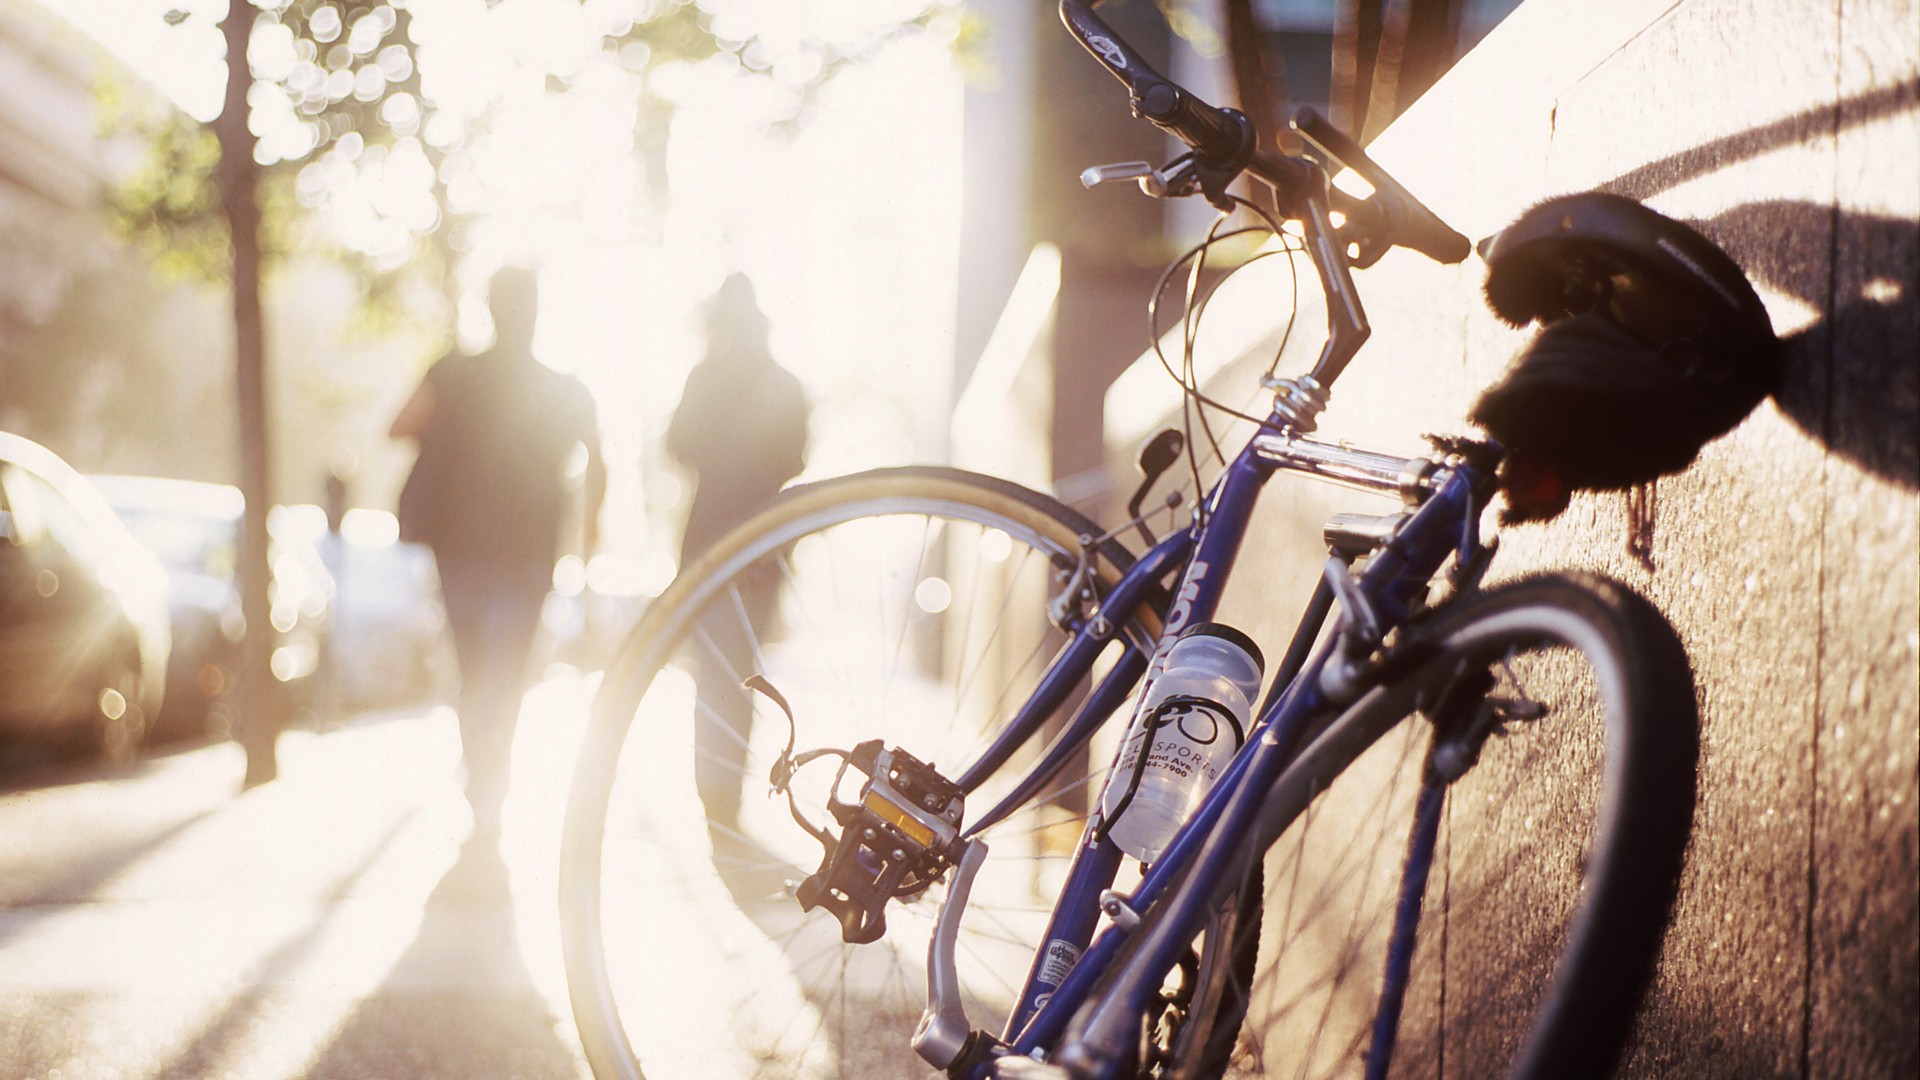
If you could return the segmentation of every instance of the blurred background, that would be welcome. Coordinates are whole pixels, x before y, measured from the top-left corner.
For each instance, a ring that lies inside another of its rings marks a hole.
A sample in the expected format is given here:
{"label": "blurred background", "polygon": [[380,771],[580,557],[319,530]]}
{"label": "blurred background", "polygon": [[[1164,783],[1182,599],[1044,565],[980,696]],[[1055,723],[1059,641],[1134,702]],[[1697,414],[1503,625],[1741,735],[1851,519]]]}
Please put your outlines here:
{"label": "blurred background", "polygon": [[[732,273],[752,278],[775,360],[798,379],[811,409],[805,480],[893,463],[956,463],[1047,488],[1098,515],[1108,509],[1106,388],[1149,344],[1141,303],[1154,274],[1208,222],[1208,213],[1076,182],[1090,164],[1170,155],[1166,142],[1129,117],[1120,87],[1069,41],[1049,3],[1003,0],[0,0],[0,1033],[0,1074],[164,1076],[584,1076],[560,970],[553,855],[568,778],[597,668],[634,617],[674,576],[694,481],[666,452],[667,427],[706,341],[711,299]],[[439,357],[489,346],[488,280],[504,265],[535,268],[541,292],[533,354],[593,392],[610,487],[596,551],[569,540],[544,609],[499,850],[469,844],[450,650],[432,554],[401,539],[394,511],[415,450],[388,437],[389,423]],[[1270,140],[1291,103],[1318,104],[1355,130],[1380,131],[1518,0],[1114,0],[1102,11],[1157,64],[1218,102],[1246,101]]]}
{"label": "blurred background", "polygon": [[[1109,524],[1131,486],[1130,455],[1179,402],[1152,359],[1143,302],[1159,274],[1212,220],[1208,207],[1078,184],[1088,165],[1172,155],[1041,0],[187,0],[0,0],[0,1074],[135,1076],[584,1075],[559,973],[552,846],[594,669],[675,571],[694,481],[666,452],[667,425],[706,342],[709,301],[731,273],[752,277],[777,362],[797,377],[812,408],[805,480],[905,462],[954,463],[1047,490]],[[1582,495],[1555,524],[1511,535],[1506,566],[1577,565],[1627,580],[1667,611],[1694,658],[1705,732],[1695,850],[1630,1071],[1634,1075],[1913,1075],[1915,1061],[1920,622],[1915,617],[1920,291],[1920,8],[1911,0],[1617,0],[1109,0],[1100,12],[1155,65],[1213,102],[1239,105],[1280,148],[1293,105],[1322,107],[1448,222],[1478,240],[1551,194],[1609,189],[1696,224],[1748,269],[1786,345],[1788,376],[1776,397],[1686,473],[1629,495]],[[542,299],[533,352],[593,391],[610,482],[599,546],[559,560],[526,704],[505,842],[512,917],[454,897],[465,829],[448,644],[431,554],[401,540],[393,511],[415,452],[387,427],[433,362],[489,343],[486,283],[506,265],[535,267]],[[1451,430],[1524,338],[1480,310],[1480,271],[1390,254],[1363,279],[1375,334],[1326,431],[1410,454],[1421,431]],[[1324,498],[1265,503],[1234,622],[1272,636],[1319,572]],[[1203,367],[1247,393],[1288,316],[1274,259],[1221,292],[1199,350]],[[1290,359],[1309,360],[1321,337],[1310,281]],[[1419,378],[1381,358],[1430,357]]]}
{"label": "blurred background", "polygon": [[[1101,405],[1106,385],[1147,346],[1139,299],[1169,255],[1207,221],[1206,207],[1161,204],[1124,191],[1081,192],[1078,171],[1103,161],[1166,156],[1159,137],[1127,116],[1116,86],[1060,32],[1051,5],[1020,3],[559,0],[264,1],[231,16],[224,0],[3,0],[0,20],[0,429],[37,441],[83,473],[116,475],[114,503],[169,562],[177,643],[168,731],[202,729],[186,711],[211,701],[213,732],[233,730],[219,703],[248,661],[237,645],[250,576],[281,592],[280,573],[246,575],[245,499],[293,511],[260,564],[286,568],[318,551],[329,494],[351,525],[338,544],[352,571],[313,556],[309,597],[279,600],[276,633],[299,606],[316,642],[262,650],[290,685],[318,670],[321,635],[340,640],[341,692],[263,698],[250,753],[271,754],[271,731],[327,708],[437,691],[436,665],[407,680],[358,670],[368,634],[425,635],[365,608],[390,579],[432,598],[388,518],[413,451],[384,437],[387,422],[436,357],[486,345],[485,282],[504,263],[536,266],[543,287],[537,358],[584,381],[597,399],[611,484],[599,552],[561,565],[556,630],[609,635],[672,578],[691,485],[663,450],[665,425],[705,344],[702,312],[726,274],[754,279],[777,361],[798,376],[813,407],[807,478],[893,463],[950,461],[1014,476],[1097,511],[1106,492]],[[1105,11],[1157,63],[1216,101],[1251,100],[1269,140],[1291,102],[1318,105],[1357,131],[1378,132],[1511,9],[1518,0],[1129,0]],[[223,527],[224,554],[188,548],[179,516],[198,497],[206,543]],[[137,477],[229,485],[230,497]],[[228,71],[228,43],[245,42],[247,71]]]}

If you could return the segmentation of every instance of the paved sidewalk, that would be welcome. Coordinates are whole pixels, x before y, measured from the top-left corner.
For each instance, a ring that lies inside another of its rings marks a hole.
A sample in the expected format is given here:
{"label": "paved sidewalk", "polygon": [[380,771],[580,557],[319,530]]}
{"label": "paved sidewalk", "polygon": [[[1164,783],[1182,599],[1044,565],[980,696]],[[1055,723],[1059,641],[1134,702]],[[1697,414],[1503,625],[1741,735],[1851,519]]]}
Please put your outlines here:
{"label": "paved sidewalk", "polygon": [[526,699],[500,856],[463,849],[468,817],[458,791],[456,722],[447,710],[363,717],[326,734],[294,733],[282,739],[280,780],[241,794],[242,756],[232,744],[188,750],[111,773],[87,769],[34,778],[44,786],[0,793],[0,1076],[47,1078],[281,1078],[585,1077],[559,967],[553,866],[566,777],[591,686],[565,674],[538,685]]}

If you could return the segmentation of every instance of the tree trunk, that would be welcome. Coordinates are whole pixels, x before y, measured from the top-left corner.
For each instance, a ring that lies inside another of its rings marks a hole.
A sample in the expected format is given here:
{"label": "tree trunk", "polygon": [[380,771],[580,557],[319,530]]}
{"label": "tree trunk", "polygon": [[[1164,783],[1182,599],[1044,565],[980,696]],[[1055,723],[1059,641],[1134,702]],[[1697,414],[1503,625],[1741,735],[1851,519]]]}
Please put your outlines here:
{"label": "tree trunk", "polygon": [[246,55],[256,9],[246,0],[232,0],[223,28],[229,61],[224,108],[214,127],[221,151],[222,203],[231,241],[236,380],[240,444],[240,487],[246,500],[238,568],[245,633],[234,736],[246,752],[246,785],[270,782],[277,774],[276,743],[284,724],[278,685],[271,671],[274,631],[270,620],[267,514],[270,503],[267,404],[264,379],[264,328],[260,297],[258,167],[254,159],[254,138],[249,129],[247,96],[252,81]]}
{"label": "tree trunk", "polygon": [[[1258,145],[1263,149],[1295,154],[1300,151],[1299,141],[1288,125],[1290,101],[1283,58],[1267,53],[1252,8],[1252,0],[1223,0],[1227,33],[1227,47],[1238,107],[1249,117],[1255,130]],[[1274,208],[1270,190],[1260,184],[1254,184],[1255,200],[1270,210]]]}
{"label": "tree trunk", "polygon": [[1339,0],[1336,13],[1330,98],[1331,120],[1339,128],[1358,141],[1364,142],[1362,128],[1366,120],[1375,80],[1375,66],[1384,27],[1385,0]]}
{"label": "tree trunk", "polygon": [[1438,80],[1452,64],[1458,47],[1461,13],[1459,0],[1395,0],[1386,11],[1365,118],[1355,133],[1364,143],[1370,141]]}

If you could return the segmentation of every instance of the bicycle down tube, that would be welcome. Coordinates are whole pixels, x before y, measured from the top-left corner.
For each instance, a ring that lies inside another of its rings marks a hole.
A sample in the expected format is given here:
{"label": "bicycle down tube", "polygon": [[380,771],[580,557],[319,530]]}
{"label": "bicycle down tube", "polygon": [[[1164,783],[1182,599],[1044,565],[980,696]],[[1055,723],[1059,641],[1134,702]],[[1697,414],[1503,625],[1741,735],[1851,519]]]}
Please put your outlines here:
{"label": "bicycle down tube", "polygon": [[[1305,740],[1311,724],[1347,702],[1346,694],[1336,700],[1321,684],[1329,664],[1339,662],[1340,634],[1325,640],[1316,655],[1256,726],[1255,736],[1157,866],[1151,869],[1134,898],[1135,911],[1161,901],[1166,909],[1144,927],[1139,944],[1107,980],[1093,1013],[1057,1047],[1062,1061],[1096,1076],[1126,1057],[1137,1040],[1137,1018],[1198,927],[1219,883],[1229,880],[1228,868],[1246,853],[1270,790],[1279,782]],[[1465,466],[1445,473],[1438,493],[1421,507],[1357,577],[1353,598],[1384,616],[1384,628],[1404,622],[1416,590],[1424,590],[1448,555],[1477,545],[1477,530],[1462,527],[1477,520],[1476,475]],[[1033,1026],[1033,1045],[1048,1045],[1065,1026],[1058,1021]],[[1160,896],[1184,870],[1186,875],[1163,901]],[[1016,1053],[1030,1049],[1025,1035],[1013,1045]]]}

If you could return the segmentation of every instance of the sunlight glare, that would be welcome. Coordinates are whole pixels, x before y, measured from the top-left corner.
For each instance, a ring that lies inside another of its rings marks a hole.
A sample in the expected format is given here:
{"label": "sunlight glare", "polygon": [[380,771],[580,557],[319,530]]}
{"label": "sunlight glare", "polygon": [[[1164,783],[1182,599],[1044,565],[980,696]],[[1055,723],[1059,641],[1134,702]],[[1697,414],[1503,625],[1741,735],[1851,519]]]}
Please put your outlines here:
{"label": "sunlight glare", "polygon": [[915,588],[914,599],[920,610],[929,614],[938,614],[945,611],[951,604],[953,592],[948,582],[942,578],[930,576],[921,580]]}
{"label": "sunlight glare", "polygon": [[[248,101],[259,161],[290,174],[313,240],[362,255],[376,271],[401,271],[423,253],[450,260],[455,338],[464,349],[486,348],[491,336],[483,302],[486,279],[502,264],[538,267],[544,295],[534,351],[545,364],[578,375],[597,397],[611,486],[604,533],[622,553],[645,559],[651,584],[667,565],[689,494],[659,443],[682,384],[704,349],[705,304],[730,271],[753,276],[777,360],[801,380],[813,412],[807,476],[946,458],[952,378],[959,206],[962,82],[950,51],[955,20],[901,30],[929,0],[701,0],[715,34],[753,43],[695,61],[637,41],[609,49],[605,43],[658,13],[651,0],[407,0],[403,29],[394,6],[318,16],[317,45],[265,17],[247,51],[258,79]],[[54,6],[198,120],[217,115],[225,72],[220,33],[224,0],[178,0],[179,26],[142,0]],[[380,129],[346,130],[333,109],[356,100],[374,102]]]}

